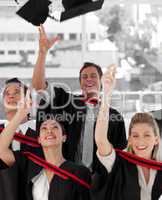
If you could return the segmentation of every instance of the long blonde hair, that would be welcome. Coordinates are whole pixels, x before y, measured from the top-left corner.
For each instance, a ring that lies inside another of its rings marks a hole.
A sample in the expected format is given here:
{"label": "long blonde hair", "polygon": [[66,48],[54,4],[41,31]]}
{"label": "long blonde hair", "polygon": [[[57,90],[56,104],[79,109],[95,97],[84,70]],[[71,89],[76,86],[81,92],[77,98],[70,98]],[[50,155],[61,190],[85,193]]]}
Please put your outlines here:
{"label": "long blonde hair", "polygon": [[[131,131],[134,125],[138,123],[138,124],[141,123],[145,123],[152,127],[154,134],[154,135],[159,137],[160,138],[160,133],[159,128],[155,120],[151,114],[146,112],[141,112],[143,113],[137,113],[132,117],[129,127],[129,133],[128,131],[129,136],[131,135]],[[159,152],[160,139],[159,139],[159,143],[156,145],[155,146],[152,153],[152,159],[157,160],[159,160],[158,156]],[[132,150],[132,149],[128,144],[128,151],[133,153]]]}

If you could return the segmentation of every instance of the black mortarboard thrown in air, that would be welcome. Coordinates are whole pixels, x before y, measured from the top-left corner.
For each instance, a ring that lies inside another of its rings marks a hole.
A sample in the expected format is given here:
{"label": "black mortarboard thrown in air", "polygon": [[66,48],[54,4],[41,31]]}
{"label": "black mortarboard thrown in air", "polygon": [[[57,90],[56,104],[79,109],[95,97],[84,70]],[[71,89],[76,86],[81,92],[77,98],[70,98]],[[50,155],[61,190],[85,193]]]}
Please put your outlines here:
{"label": "black mortarboard thrown in air", "polygon": [[19,4],[19,1],[17,0],[14,1],[18,4]]}
{"label": "black mortarboard thrown in air", "polygon": [[63,21],[80,15],[93,11],[100,9],[102,7],[104,0],[98,0],[94,1],[90,0],[62,0],[63,7],[65,8],[65,11],[61,13],[61,17],[60,21]]}
{"label": "black mortarboard thrown in air", "polygon": [[34,25],[39,26],[39,25],[44,23],[49,15],[49,7],[48,7],[51,3],[51,1],[47,0],[29,0],[26,4],[21,7],[16,13],[21,17]]}

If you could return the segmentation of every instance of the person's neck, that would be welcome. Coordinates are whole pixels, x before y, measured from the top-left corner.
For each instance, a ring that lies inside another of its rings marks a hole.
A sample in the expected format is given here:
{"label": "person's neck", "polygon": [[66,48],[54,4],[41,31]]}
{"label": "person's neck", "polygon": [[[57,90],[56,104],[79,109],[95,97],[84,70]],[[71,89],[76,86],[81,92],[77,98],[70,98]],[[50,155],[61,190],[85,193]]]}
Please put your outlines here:
{"label": "person's neck", "polygon": [[[10,121],[12,120],[15,115],[17,111],[9,111],[5,113],[6,117],[7,120]],[[21,123],[21,124],[27,122],[28,120],[27,116],[26,118],[24,118]]]}
{"label": "person's neck", "polygon": [[62,154],[62,151],[59,147],[54,149],[53,147],[44,147],[43,150],[45,157],[46,161],[54,165],[59,166],[65,161],[65,160]]}

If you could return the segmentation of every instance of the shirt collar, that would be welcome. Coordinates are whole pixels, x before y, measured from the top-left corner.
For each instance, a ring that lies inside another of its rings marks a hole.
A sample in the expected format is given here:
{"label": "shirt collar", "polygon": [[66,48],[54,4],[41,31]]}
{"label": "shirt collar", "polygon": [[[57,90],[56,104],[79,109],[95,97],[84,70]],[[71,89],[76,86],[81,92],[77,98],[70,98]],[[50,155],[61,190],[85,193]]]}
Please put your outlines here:
{"label": "shirt collar", "polygon": [[[29,127],[30,128],[34,130],[36,130],[36,125],[34,120],[29,120],[24,123],[20,124],[18,128],[17,127],[17,131],[21,130],[23,134],[24,132],[24,135],[27,131]],[[6,127],[9,123],[9,122],[7,119],[4,123],[4,127]]]}

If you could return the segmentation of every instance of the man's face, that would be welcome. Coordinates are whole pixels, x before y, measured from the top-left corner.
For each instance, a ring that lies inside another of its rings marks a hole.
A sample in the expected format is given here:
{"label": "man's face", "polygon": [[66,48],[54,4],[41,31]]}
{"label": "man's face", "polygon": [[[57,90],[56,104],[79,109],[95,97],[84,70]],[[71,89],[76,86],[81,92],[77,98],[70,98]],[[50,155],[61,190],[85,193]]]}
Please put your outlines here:
{"label": "man's face", "polygon": [[7,85],[4,91],[3,95],[3,99],[5,110],[9,111],[10,110],[15,110],[17,109],[17,105],[21,98],[22,92],[24,92],[21,86],[19,85],[21,84],[15,83],[11,83]]}
{"label": "man's face", "polygon": [[80,81],[80,85],[81,89],[83,92],[84,96],[88,97],[89,96],[98,96],[100,91],[101,86],[101,82],[100,77],[98,73],[96,68],[92,66],[90,66],[86,68],[81,72]]}

